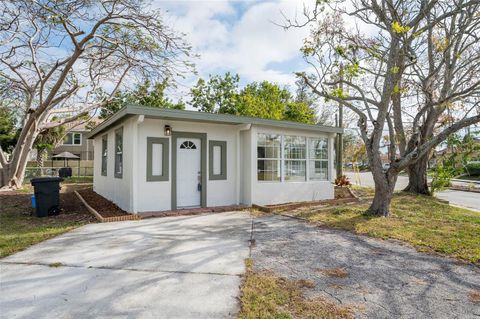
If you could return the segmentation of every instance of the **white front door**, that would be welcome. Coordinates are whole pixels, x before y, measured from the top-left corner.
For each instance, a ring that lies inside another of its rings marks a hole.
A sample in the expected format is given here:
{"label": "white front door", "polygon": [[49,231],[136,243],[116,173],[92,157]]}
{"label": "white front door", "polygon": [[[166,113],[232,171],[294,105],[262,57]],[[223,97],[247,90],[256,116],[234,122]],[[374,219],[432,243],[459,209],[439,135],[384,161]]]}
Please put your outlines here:
{"label": "white front door", "polygon": [[201,182],[201,141],[197,138],[177,138],[177,152],[176,178],[177,208],[198,207],[201,205],[201,187],[199,186]]}

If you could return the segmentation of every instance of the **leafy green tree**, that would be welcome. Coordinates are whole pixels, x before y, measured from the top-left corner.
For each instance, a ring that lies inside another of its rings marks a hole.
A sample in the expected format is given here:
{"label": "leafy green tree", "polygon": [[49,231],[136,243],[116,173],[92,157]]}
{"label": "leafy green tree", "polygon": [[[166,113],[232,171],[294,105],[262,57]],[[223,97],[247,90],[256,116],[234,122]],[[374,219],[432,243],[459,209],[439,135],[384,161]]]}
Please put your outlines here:
{"label": "leafy green tree", "polygon": [[250,83],[240,90],[238,86],[239,78],[238,74],[233,75],[227,72],[224,76],[215,75],[210,77],[208,81],[200,79],[191,91],[191,99],[190,104],[199,110],[205,112],[230,114],[280,120],[287,120],[308,123],[315,123],[315,110],[314,106],[303,101],[297,101],[288,89],[281,87],[277,84],[266,81]]}
{"label": "leafy green tree", "polygon": [[0,107],[0,142],[1,148],[9,152],[12,150],[16,143],[17,138],[16,121],[15,114],[9,109],[5,107]]}
{"label": "leafy green tree", "polygon": [[184,103],[180,101],[175,103],[165,96],[165,91],[170,84],[167,80],[153,84],[147,81],[139,85],[132,91],[119,91],[112,100],[105,104],[105,106],[101,108],[99,118],[104,119],[114,114],[124,107],[129,104],[137,104],[145,106],[160,108],[180,109],[184,109],[185,107]]}
{"label": "leafy green tree", "polygon": [[[38,167],[43,168],[47,155],[47,152],[53,150],[57,145],[64,137],[66,133],[66,129],[64,125],[58,126],[50,128],[44,131],[38,135],[34,143],[34,146],[37,150],[37,157],[36,159]],[[53,118],[52,121],[57,121],[57,118]]]}
{"label": "leafy green tree", "polygon": [[289,104],[292,99],[290,92],[286,89],[282,89],[276,84],[265,81],[259,83],[255,82],[249,84],[240,92],[239,97],[237,112],[238,115],[242,115],[263,118],[280,120],[284,119],[287,104]]}
{"label": "leafy green tree", "polygon": [[232,74],[228,72],[223,76],[215,75],[209,77],[208,82],[203,79],[199,79],[196,85],[191,90],[191,99],[190,103],[192,106],[200,111],[214,113],[237,114],[238,96],[238,84],[240,79],[238,74]]}

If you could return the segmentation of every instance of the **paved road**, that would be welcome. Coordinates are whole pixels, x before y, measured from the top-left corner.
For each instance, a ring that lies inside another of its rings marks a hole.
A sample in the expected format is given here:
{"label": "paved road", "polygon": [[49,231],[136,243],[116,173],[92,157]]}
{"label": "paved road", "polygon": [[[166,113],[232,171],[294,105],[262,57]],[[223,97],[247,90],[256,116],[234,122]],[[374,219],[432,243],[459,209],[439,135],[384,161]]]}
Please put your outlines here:
{"label": "paved road", "polygon": [[[448,200],[451,204],[476,210],[480,210],[480,193],[447,190],[445,191],[439,192],[435,195],[439,198],[443,199]],[[345,172],[346,176],[354,183],[370,187],[374,187],[373,177],[370,172],[362,172],[357,175],[351,172]],[[395,190],[401,190],[405,188],[408,184],[408,177],[404,176],[398,176],[397,182],[395,186]]]}
{"label": "paved road", "polygon": [[[279,276],[294,280],[312,280],[315,284],[314,288],[305,290],[307,297],[322,296],[337,303],[353,306],[356,310],[355,317],[374,319],[387,318],[448,319],[453,318],[472,319],[480,317],[480,304],[470,300],[470,294],[475,291],[480,291],[480,267],[459,263],[452,259],[421,253],[407,245],[394,241],[382,240],[356,235],[350,232],[321,228],[296,219],[273,215],[255,219],[255,245],[252,249],[253,266],[258,270],[273,271]],[[345,278],[330,277],[321,272],[329,269],[342,269],[348,273]]]}
{"label": "paved road", "polygon": [[[251,234],[251,218],[247,213],[233,212],[220,214],[166,218],[127,222],[88,225],[34,246],[24,251],[0,260],[0,318],[226,318],[233,317],[238,310],[238,299],[241,276],[244,272],[244,260],[249,254],[249,241]],[[55,263],[61,263],[61,267],[52,267]]]}

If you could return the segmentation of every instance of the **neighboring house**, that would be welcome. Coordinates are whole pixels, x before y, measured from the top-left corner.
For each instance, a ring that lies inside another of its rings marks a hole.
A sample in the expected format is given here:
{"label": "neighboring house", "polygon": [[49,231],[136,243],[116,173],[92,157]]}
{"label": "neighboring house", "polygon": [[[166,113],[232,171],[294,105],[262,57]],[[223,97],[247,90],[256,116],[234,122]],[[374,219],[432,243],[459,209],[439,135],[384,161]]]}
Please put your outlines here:
{"label": "neighboring house", "polygon": [[51,155],[56,155],[61,153],[67,151],[75,155],[79,156],[81,160],[93,160],[94,156],[93,141],[88,139],[88,133],[91,131],[85,127],[85,124],[81,124],[69,130],[62,143],[59,145],[50,153],[48,158],[51,159]]}
{"label": "neighboring house", "polygon": [[130,213],[171,210],[193,207],[209,207],[242,204],[269,204],[334,198],[333,142],[336,133],[343,132],[340,128],[229,115],[136,106],[127,106],[91,131],[89,138],[94,139],[95,156],[94,165],[94,190]]}

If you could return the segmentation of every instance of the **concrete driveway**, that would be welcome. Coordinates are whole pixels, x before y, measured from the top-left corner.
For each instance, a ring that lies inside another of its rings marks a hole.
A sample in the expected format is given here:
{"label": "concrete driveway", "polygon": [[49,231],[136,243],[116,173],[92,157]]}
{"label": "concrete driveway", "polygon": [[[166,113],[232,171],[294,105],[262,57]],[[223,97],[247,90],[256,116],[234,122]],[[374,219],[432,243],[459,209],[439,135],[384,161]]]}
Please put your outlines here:
{"label": "concrete driveway", "polygon": [[0,286],[0,318],[228,318],[234,316],[238,310],[238,298],[241,276],[244,272],[244,259],[248,257],[252,220],[248,213],[230,212],[210,215],[175,217],[126,222],[88,225],[34,246],[24,251],[0,260],[1,273]]}

